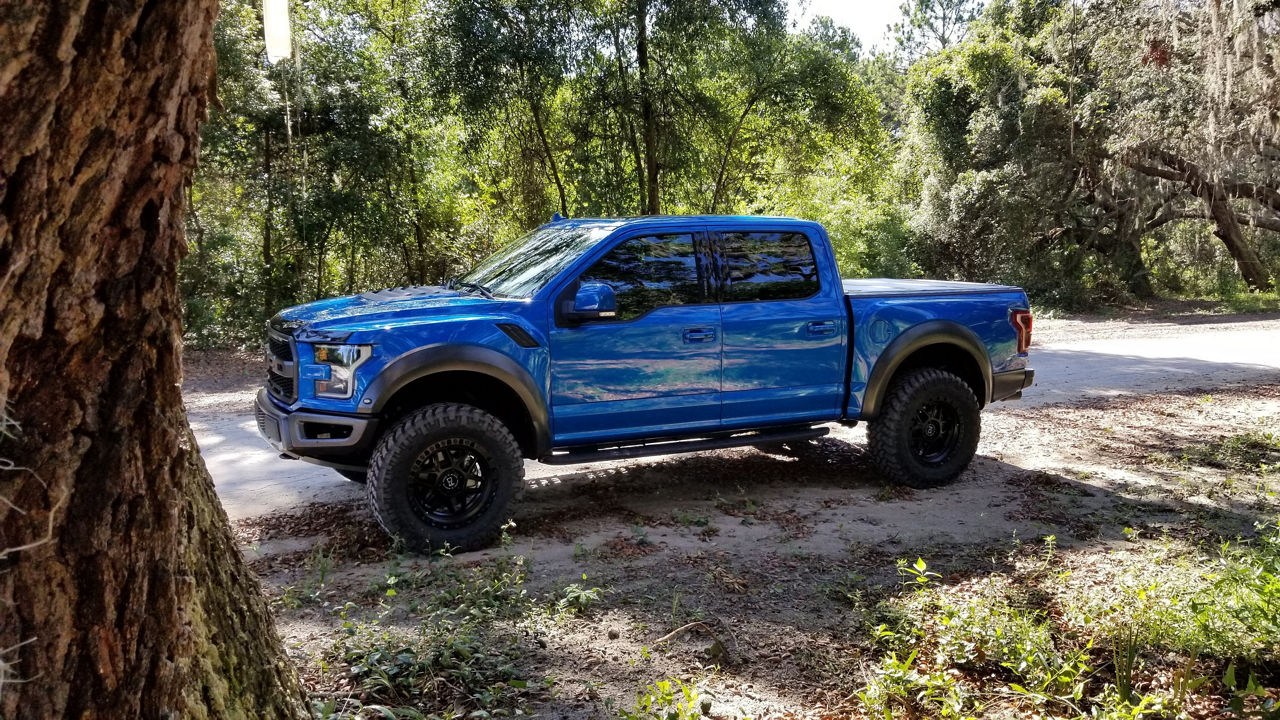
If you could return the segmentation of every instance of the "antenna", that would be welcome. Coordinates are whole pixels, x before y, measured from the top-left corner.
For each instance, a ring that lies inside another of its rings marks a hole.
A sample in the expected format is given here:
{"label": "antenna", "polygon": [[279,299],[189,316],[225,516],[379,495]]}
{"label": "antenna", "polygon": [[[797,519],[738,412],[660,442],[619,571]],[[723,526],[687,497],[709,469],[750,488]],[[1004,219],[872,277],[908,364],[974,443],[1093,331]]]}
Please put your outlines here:
{"label": "antenna", "polygon": [[567,218],[563,217],[558,211],[553,213],[551,220],[552,223],[559,222],[564,220]]}

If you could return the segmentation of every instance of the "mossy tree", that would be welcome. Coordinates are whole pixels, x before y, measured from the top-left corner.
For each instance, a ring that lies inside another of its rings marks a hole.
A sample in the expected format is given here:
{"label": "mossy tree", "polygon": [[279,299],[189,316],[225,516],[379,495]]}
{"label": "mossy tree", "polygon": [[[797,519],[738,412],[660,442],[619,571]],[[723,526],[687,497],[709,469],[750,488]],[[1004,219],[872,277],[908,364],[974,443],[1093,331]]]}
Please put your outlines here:
{"label": "mossy tree", "polygon": [[294,717],[303,713],[302,693],[284,655],[256,579],[242,560],[193,439],[181,402],[181,314],[176,275],[184,244],[184,190],[195,164],[214,64],[211,39],[217,0],[123,0],[110,3],[18,3],[0,7],[0,249],[0,405],[20,430],[0,443],[0,517],[0,640],[7,683],[0,690],[0,718],[199,718]]}

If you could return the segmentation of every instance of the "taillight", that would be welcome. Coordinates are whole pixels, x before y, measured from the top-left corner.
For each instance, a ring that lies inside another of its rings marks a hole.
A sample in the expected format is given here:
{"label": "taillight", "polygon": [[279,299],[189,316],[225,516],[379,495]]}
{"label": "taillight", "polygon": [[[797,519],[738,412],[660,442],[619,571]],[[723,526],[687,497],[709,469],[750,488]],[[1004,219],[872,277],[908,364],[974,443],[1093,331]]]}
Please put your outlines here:
{"label": "taillight", "polygon": [[1015,328],[1017,333],[1017,354],[1023,354],[1027,353],[1031,343],[1033,319],[1032,314],[1030,310],[1013,310],[1010,316],[1010,321]]}

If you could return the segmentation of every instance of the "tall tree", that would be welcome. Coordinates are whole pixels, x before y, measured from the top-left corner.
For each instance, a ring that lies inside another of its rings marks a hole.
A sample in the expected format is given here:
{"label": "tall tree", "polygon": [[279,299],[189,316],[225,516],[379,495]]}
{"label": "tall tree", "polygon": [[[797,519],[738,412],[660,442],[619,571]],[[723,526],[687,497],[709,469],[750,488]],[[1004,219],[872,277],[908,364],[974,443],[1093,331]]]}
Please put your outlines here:
{"label": "tall tree", "polygon": [[902,19],[890,28],[900,51],[911,61],[927,53],[945,49],[962,41],[967,34],[970,23],[980,15],[984,2],[980,0],[910,0],[900,5]]}
{"label": "tall tree", "polygon": [[121,0],[113,3],[27,4],[0,9],[0,208],[0,405],[21,431],[0,445],[0,499],[0,644],[9,673],[0,698],[0,717],[203,718],[296,717],[303,711],[301,691],[287,664],[257,583],[239,553],[187,424],[178,387],[181,374],[181,324],[175,271],[185,250],[183,191],[195,162],[213,63],[210,40],[216,1]]}
{"label": "tall tree", "polygon": [[569,214],[569,201],[557,156],[559,150],[552,145],[546,125],[548,113],[547,102],[564,79],[574,48],[575,9],[573,3],[563,0],[451,0],[444,6],[443,32],[451,41],[447,47],[452,57],[446,65],[449,82],[443,87],[458,94],[473,115],[493,117],[494,108],[517,100],[524,104],[533,123],[536,138],[548,174],[556,189],[560,213]]}

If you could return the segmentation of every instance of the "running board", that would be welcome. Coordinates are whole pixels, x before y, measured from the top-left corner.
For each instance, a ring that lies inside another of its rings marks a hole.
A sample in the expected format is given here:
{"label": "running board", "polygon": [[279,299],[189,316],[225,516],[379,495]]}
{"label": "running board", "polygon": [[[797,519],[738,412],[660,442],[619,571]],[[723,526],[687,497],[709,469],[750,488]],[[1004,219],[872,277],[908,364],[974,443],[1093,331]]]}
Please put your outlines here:
{"label": "running board", "polygon": [[605,447],[572,448],[545,456],[538,461],[552,465],[565,465],[711,450],[772,443],[804,441],[826,436],[830,430],[826,427],[792,427],[787,428],[747,432],[683,440],[654,441]]}

